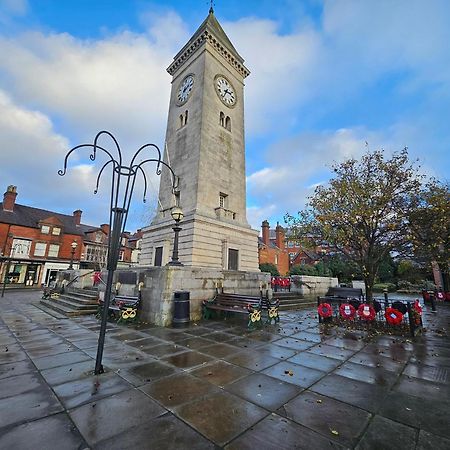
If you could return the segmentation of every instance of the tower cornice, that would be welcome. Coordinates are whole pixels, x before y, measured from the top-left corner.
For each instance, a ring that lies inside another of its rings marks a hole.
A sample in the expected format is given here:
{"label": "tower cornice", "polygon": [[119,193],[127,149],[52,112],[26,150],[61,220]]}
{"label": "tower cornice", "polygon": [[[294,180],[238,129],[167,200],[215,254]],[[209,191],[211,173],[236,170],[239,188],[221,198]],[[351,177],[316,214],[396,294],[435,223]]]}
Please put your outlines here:
{"label": "tower cornice", "polygon": [[231,65],[245,79],[251,72],[245,67],[243,58],[238,53],[224,32],[211,10],[210,13],[203,23],[189,41],[174,58],[172,64],[167,68],[167,72],[173,76],[194,54],[209,43],[213,49]]}

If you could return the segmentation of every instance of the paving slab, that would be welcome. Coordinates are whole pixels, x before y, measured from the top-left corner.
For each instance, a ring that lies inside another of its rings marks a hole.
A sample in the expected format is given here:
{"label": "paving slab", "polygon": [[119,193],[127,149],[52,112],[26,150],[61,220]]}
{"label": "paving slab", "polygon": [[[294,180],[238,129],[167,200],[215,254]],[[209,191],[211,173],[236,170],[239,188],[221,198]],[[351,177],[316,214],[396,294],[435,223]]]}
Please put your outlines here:
{"label": "paving slab", "polygon": [[153,398],[166,408],[170,410],[185,403],[191,402],[207,395],[220,392],[219,388],[210,383],[206,383],[202,380],[187,373],[178,373],[174,375],[160,379],[152,383],[141,386],[139,389]]}
{"label": "paving slab", "polygon": [[299,365],[289,361],[283,361],[263,371],[263,373],[288,383],[294,384],[303,388],[309,387],[326,375],[326,372]]}
{"label": "paving slab", "polygon": [[418,441],[416,446],[416,450],[446,450],[450,449],[450,440],[432,434],[422,430],[420,430],[419,435]]}
{"label": "paving slab", "polygon": [[347,361],[333,371],[335,374],[349,378],[362,381],[380,386],[392,387],[398,378],[398,375],[381,367],[368,367]]}
{"label": "paving slab", "polygon": [[292,362],[303,366],[319,370],[326,372],[331,371],[342,364],[343,364],[343,361],[338,359],[330,358],[306,352],[301,352],[296,355],[288,359],[288,362]]}
{"label": "paving slab", "polygon": [[371,412],[377,412],[382,405],[388,393],[388,388],[384,386],[380,386],[359,381],[333,374],[330,374],[321,379],[318,383],[314,384],[310,389],[315,392],[344,402],[353,405]]}
{"label": "paving slab", "polygon": [[81,378],[58,385],[52,388],[66,409],[74,408],[82,404],[120,392],[129,389],[130,385],[120,377],[113,373],[107,373],[100,375],[92,375],[87,377]]}
{"label": "paving slab", "polygon": [[26,360],[8,363],[4,364],[0,364],[0,381],[2,379],[36,371],[36,369],[29,359]]}
{"label": "paving slab", "polygon": [[224,448],[227,450],[267,450],[271,449],[284,450],[290,450],[294,449],[303,450],[320,450],[343,449],[346,448],[334,442],[307,428],[285,418],[272,413],[271,415],[267,417],[244,433],[231,443]]}
{"label": "paving slab", "polygon": [[253,372],[242,367],[220,360],[218,360],[194,369],[189,372],[191,374],[201,379],[205,382],[206,381],[220,387],[223,387]]}
{"label": "paving slab", "polygon": [[450,400],[447,398],[442,398],[439,402],[431,398],[419,397],[408,395],[397,391],[394,395],[389,395],[389,401],[384,402],[379,414],[390,419],[413,427],[422,429],[429,432],[445,438],[450,438],[450,432],[448,412],[450,409]]}
{"label": "paving slab", "polygon": [[64,449],[71,450],[86,449],[87,445],[85,441],[66,413],[60,413],[51,416],[1,430],[0,435],[0,448],[11,450],[35,450],[39,449],[52,450],[60,450]]}
{"label": "paving slab", "polygon": [[236,365],[257,371],[263,370],[268,367],[280,362],[280,359],[270,356],[259,353],[256,349],[252,350],[245,350],[238,353],[234,355],[226,356],[223,359]]}
{"label": "paving slab", "polygon": [[145,423],[156,417],[165,414],[166,410],[159,405],[153,400],[143,393],[135,389],[131,389],[87,404],[70,411],[69,415],[88,444],[92,446],[98,442],[112,437],[117,436],[133,427],[139,426],[146,429]]}
{"label": "paving slab", "polygon": [[153,449],[176,450],[184,449],[207,450],[217,450],[216,446],[176,417],[172,414],[167,414],[148,420],[137,426],[132,427],[109,439],[99,442],[95,447],[96,450],[134,450],[142,448]]}
{"label": "paving slab", "polygon": [[259,421],[268,414],[265,410],[251,403],[225,392],[220,392],[178,407],[174,409],[176,415],[215,444],[223,446],[228,442]]}
{"label": "paving slab", "polygon": [[327,438],[349,447],[353,447],[358,441],[370,420],[371,414],[363,410],[345,403],[315,393],[310,391],[304,391],[279,409],[278,413],[283,416],[315,431]]}
{"label": "paving slab", "polygon": [[384,450],[410,450],[415,448],[417,430],[397,422],[376,415],[371,422],[364,436],[356,448],[358,450],[370,450],[382,448]]}
{"label": "paving slab", "polygon": [[303,388],[282,381],[260,373],[254,373],[225,386],[225,390],[249,401],[270,411],[274,411],[287,402],[299,394]]}

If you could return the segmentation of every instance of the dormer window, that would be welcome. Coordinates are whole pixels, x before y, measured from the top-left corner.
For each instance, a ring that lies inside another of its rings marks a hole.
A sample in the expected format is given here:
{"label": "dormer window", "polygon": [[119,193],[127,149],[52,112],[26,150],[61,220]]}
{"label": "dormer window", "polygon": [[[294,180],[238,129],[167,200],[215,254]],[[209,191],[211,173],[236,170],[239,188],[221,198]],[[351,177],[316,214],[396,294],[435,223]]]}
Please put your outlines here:
{"label": "dormer window", "polygon": [[47,225],[42,225],[41,228],[41,233],[44,234],[49,234],[50,230],[50,227]]}
{"label": "dormer window", "polygon": [[58,234],[59,236],[61,232],[61,228],[57,227],[53,227],[52,231],[52,235],[58,236]]}
{"label": "dormer window", "polygon": [[219,206],[222,208],[227,208],[227,195],[223,193],[220,193],[219,200]]}

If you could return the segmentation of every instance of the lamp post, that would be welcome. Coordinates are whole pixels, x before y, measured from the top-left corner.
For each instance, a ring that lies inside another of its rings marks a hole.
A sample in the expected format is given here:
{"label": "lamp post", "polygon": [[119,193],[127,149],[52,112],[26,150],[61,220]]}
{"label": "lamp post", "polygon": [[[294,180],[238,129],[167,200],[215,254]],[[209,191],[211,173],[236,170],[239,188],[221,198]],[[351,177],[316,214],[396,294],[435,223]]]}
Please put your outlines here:
{"label": "lamp post", "polygon": [[78,245],[76,241],[73,241],[71,244],[71,257],[70,264],[68,268],[68,270],[73,270],[73,262],[75,253],[77,246]]}
{"label": "lamp post", "polygon": [[175,266],[183,266],[183,264],[179,261],[178,252],[179,236],[179,232],[183,229],[179,226],[179,222],[183,219],[184,215],[182,210],[179,206],[174,206],[171,211],[171,215],[176,224],[172,228],[174,232],[174,240],[172,258],[170,262],[166,265]]}
{"label": "lamp post", "polygon": [[[107,160],[101,168],[98,174],[94,195],[98,192],[100,179],[105,169],[110,168],[112,177],[110,197],[109,220],[110,232],[108,236],[107,279],[99,335],[95,369],[94,373],[98,375],[104,372],[102,361],[107,319],[113,281],[113,276],[116,269],[120,250],[120,239],[125,229],[127,219],[137,175],[140,172],[144,182],[144,203],[147,189],[147,178],[143,166],[148,162],[156,163],[156,174],[161,175],[163,166],[167,168],[170,172],[173,193],[178,188],[178,179],[169,165],[163,161],[160,149],[154,144],[145,144],[138,149],[133,156],[128,166],[123,163],[122,152],[118,143],[114,136],[109,131],[101,131],[95,136],[93,144],[82,144],[72,148],[65,157],[63,170],[59,170],[58,175],[65,176],[69,157],[75,150],[88,148],[92,151],[88,159],[95,161],[98,153],[108,156]],[[108,150],[98,144],[101,137],[110,138],[113,144],[113,151]],[[143,155],[143,150],[156,150],[156,157],[147,159]]]}
{"label": "lamp post", "polygon": [[21,243],[16,243],[10,250],[10,254],[8,258],[7,259],[7,263],[5,268],[3,284],[2,289],[1,297],[3,298],[4,296],[6,286],[7,276],[8,275],[11,261],[12,258],[17,249],[19,248],[22,253],[22,247],[23,247]]}

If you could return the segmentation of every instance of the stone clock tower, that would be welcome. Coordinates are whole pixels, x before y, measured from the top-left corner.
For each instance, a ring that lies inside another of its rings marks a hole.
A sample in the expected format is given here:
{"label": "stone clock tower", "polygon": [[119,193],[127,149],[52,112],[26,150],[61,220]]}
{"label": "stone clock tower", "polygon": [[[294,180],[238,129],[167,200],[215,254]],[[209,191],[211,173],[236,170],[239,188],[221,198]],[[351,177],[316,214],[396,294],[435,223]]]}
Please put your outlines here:
{"label": "stone clock tower", "polygon": [[159,212],[144,232],[141,257],[141,265],[164,265],[170,260],[174,234],[172,230],[174,222],[170,214],[171,208],[177,204],[185,212],[180,235],[179,258],[184,265],[227,270],[258,271],[258,231],[251,229],[246,218],[245,150],[244,137],[244,80],[249,74],[242,58],[237,52],[215,17],[211,7],[206,19],[185,46],[180,50],[167,70],[173,76],[167,126],[164,159],[173,169],[178,178],[178,189],[173,193],[171,176],[167,168],[161,175],[159,194]]}

